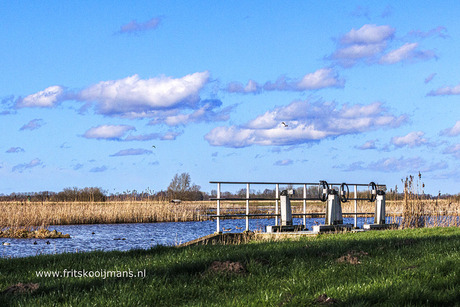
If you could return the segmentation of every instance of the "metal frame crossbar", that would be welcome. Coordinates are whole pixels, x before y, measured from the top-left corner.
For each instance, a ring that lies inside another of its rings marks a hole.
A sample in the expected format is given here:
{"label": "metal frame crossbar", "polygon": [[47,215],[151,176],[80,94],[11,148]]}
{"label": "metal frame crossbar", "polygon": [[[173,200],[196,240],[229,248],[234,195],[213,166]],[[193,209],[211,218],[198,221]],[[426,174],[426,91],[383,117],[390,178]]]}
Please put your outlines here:
{"label": "metal frame crossbar", "polygon": [[[303,213],[294,213],[293,216],[299,216],[303,217],[303,225],[306,226],[306,216],[326,215],[324,213],[306,213],[306,201],[317,200],[324,201],[327,196],[328,191],[335,186],[339,186],[341,198],[343,202],[350,200],[354,200],[354,212],[344,213],[342,215],[354,215],[354,227],[357,227],[357,215],[371,215],[375,213],[363,212],[357,212],[357,201],[362,200],[375,201],[376,188],[384,188],[387,186],[380,184],[376,184],[372,182],[370,184],[348,183],[328,183],[324,181],[317,183],[293,182],[265,182],[257,181],[253,182],[239,181],[210,181],[211,184],[217,184],[217,197],[209,199],[217,202],[216,214],[210,216],[216,218],[216,222],[217,233],[220,233],[221,228],[220,223],[220,218],[231,218],[244,217],[246,220],[245,230],[249,232],[249,217],[261,217],[266,216],[275,218],[275,225],[278,226],[278,219],[281,215],[279,211],[280,192],[279,188],[284,185],[293,186],[303,186],[303,197],[297,198],[291,198],[291,200],[303,201]],[[271,201],[275,200],[275,214],[250,214],[249,205],[251,201],[262,201],[260,200]],[[251,185],[275,185],[275,198],[250,198],[250,189]],[[225,198],[221,198],[221,188],[223,184],[228,185],[246,185],[246,198],[237,198],[233,197]],[[246,201],[245,214],[221,214],[221,201]],[[358,187],[364,187],[372,188],[369,198],[358,198]],[[307,197],[307,186],[318,186],[318,197]],[[354,198],[349,197],[349,186],[353,186]]]}

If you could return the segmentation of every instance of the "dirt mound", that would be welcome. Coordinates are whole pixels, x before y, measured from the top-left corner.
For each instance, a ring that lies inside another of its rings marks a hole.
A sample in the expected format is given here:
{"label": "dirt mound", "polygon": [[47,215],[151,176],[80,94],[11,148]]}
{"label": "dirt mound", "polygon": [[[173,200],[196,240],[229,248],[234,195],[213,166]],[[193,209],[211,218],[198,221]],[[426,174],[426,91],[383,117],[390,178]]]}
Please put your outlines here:
{"label": "dirt mound", "polygon": [[42,238],[40,239],[47,238],[70,238],[70,234],[63,234],[55,230],[51,231],[45,228],[41,228],[35,230],[27,228],[9,228],[5,230],[0,230],[0,237],[9,238]]}
{"label": "dirt mound", "polygon": [[327,296],[327,294],[323,294],[317,298],[316,297],[315,302],[320,305],[331,305],[339,302],[335,299]]}
{"label": "dirt mound", "polygon": [[218,273],[230,273],[243,274],[247,272],[247,271],[243,265],[239,262],[226,261],[224,262],[218,261],[214,261],[210,266],[207,271],[209,272]]}
{"label": "dirt mound", "polygon": [[363,251],[357,251],[351,250],[353,251],[350,251],[346,254],[340,257],[336,260],[339,263],[347,263],[356,265],[361,263],[358,257],[368,255],[368,253]]}
{"label": "dirt mound", "polygon": [[28,283],[22,284],[24,283],[20,283],[7,287],[2,293],[8,294],[7,293],[15,294],[18,293],[32,293],[39,289],[39,284],[37,283]]}

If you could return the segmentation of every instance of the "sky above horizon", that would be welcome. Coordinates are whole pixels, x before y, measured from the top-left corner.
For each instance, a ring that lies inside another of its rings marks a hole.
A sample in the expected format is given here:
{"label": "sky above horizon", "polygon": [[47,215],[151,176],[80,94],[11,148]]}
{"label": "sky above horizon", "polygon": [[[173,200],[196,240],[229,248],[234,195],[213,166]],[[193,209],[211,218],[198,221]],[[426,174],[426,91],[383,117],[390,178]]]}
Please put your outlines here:
{"label": "sky above horizon", "polygon": [[0,71],[0,194],[19,192],[58,191],[68,187],[99,187],[111,193],[165,190],[176,173],[188,172],[193,182],[208,192],[217,187],[208,181],[345,182],[366,183],[372,181],[402,190],[402,179],[421,172],[426,193],[460,193],[460,55],[460,1],[429,2],[409,1],[368,2],[364,1],[143,1],[122,2],[100,1],[1,1],[0,6],[1,26]]}

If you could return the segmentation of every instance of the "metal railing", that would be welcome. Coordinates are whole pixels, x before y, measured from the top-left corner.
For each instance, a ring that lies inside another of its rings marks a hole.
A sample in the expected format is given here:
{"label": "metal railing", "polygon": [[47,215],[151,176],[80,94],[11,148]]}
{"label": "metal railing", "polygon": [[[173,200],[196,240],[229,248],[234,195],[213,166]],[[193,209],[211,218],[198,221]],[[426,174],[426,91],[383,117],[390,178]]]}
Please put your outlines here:
{"label": "metal railing", "polygon": [[[350,200],[354,200],[354,212],[342,213],[344,215],[354,215],[354,227],[357,228],[357,219],[358,215],[373,215],[373,212],[357,212],[358,200],[375,201],[375,197],[377,188],[384,188],[387,186],[380,184],[376,184],[372,182],[368,184],[351,183],[327,183],[325,180],[318,183],[292,182],[250,182],[214,181],[210,181],[211,184],[217,184],[217,197],[209,199],[217,202],[216,214],[209,216],[216,218],[216,232],[220,234],[221,224],[220,226],[221,219],[230,218],[236,218],[240,217],[246,219],[245,231],[249,231],[249,218],[254,217],[275,217],[275,225],[279,225],[278,218],[282,215],[279,213],[280,191],[280,186],[303,186],[303,197],[297,198],[290,198],[290,200],[297,201],[303,201],[302,205],[303,213],[293,213],[292,216],[299,216],[303,217],[302,224],[306,227],[306,220],[307,216],[325,215],[325,213],[307,213],[307,201],[326,201],[329,189],[333,189],[333,187],[340,187],[339,189],[341,202],[346,202]],[[246,201],[245,214],[221,214],[221,201]],[[249,207],[250,201],[275,201],[275,213],[250,214],[250,209]],[[275,185],[275,198],[250,197],[250,189],[251,185]],[[232,197],[224,198],[221,197],[222,185],[246,185],[246,198],[241,198]],[[318,193],[317,197],[307,197],[307,186],[318,186]],[[368,187],[369,197],[365,198],[358,198],[358,187]],[[349,186],[353,187],[354,197],[349,198]]]}

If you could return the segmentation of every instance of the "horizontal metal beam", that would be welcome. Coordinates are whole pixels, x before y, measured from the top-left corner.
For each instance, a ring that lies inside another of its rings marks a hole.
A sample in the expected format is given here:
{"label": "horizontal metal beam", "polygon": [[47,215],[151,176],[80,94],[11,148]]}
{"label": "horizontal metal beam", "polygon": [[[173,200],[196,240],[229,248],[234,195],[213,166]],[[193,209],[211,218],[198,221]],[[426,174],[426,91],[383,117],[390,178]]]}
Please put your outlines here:
{"label": "horizontal metal beam", "polygon": [[208,215],[208,217],[214,218],[218,218],[235,217],[239,217],[243,218],[248,217],[268,216],[269,217],[282,216],[279,214],[247,214],[249,215],[243,214],[230,214],[226,215]]}
{"label": "horizontal metal beam", "polygon": [[[230,181],[211,181],[208,183],[215,184],[219,183],[224,184],[246,184],[273,185],[279,184],[280,185],[318,185],[321,183],[317,182],[313,183],[301,182],[254,182],[234,181],[236,182]],[[367,183],[345,183],[348,185],[355,186],[369,186],[369,184]],[[328,185],[332,185],[335,186],[343,184],[341,183],[329,183],[328,181]],[[386,185],[384,184],[376,184],[376,186],[381,187],[386,187]]]}
{"label": "horizontal metal beam", "polygon": [[[271,217],[282,216],[279,214],[229,214],[225,215],[221,214],[219,215],[208,215],[208,217],[215,218],[227,218],[238,217],[242,218],[249,217],[257,217],[266,216]],[[325,213],[324,212],[320,212],[318,213],[294,213],[291,215],[296,216],[308,216],[321,215],[325,215]],[[374,215],[374,213],[366,212],[360,212],[356,213],[342,213],[342,215]]]}
{"label": "horizontal metal beam", "polygon": [[[280,198],[259,198],[253,197],[255,198],[211,198],[208,200],[215,201],[213,200],[230,201],[238,201],[255,200],[260,201],[264,200],[267,201],[280,200]],[[320,200],[320,198],[316,197],[318,198],[290,198],[291,201],[304,200]],[[369,199],[364,199],[367,200]]]}

